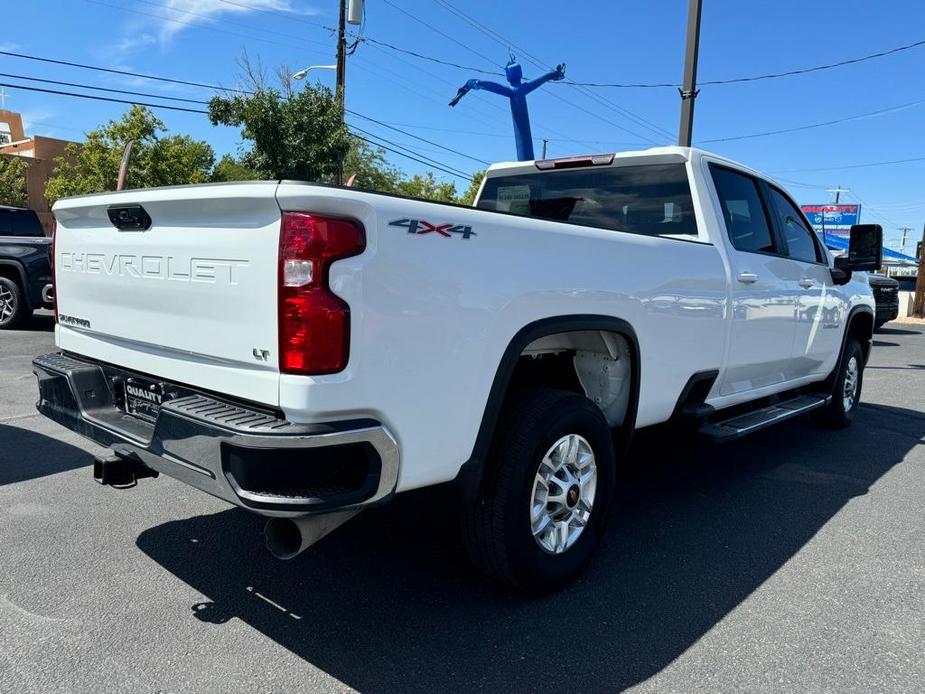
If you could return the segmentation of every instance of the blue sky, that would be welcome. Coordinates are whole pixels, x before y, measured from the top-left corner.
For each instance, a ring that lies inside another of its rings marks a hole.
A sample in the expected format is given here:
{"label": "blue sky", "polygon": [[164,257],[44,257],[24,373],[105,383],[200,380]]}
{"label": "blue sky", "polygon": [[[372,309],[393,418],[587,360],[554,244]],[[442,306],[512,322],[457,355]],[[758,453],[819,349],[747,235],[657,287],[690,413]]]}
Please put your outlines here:
{"label": "blue sky", "polygon": [[[806,75],[725,86],[704,86],[697,101],[694,137],[697,142],[812,124],[916,102],[924,103],[879,115],[806,131],[702,145],[783,179],[801,204],[830,201],[826,188],[840,185],[852,190],[842,200],[863,203],[863,220],[882,224],[889,240],[896,242],[898,225],[913,227],[907,249],[920,235],[925,216],[925,161],[875,166],[856,166],[925,156],[925,50],[924,46],[878,59]],[[334,61],[334,38],[325,26],[336,25],[336,0],[34,0],[5,5],[7,25],[35,28],[0,36],[0,49],[193,81],[233,86],[237,72],[235,60],[244,50],[270,68],[285,64],[294,69]],[[541,72],[522,53],[523,49],[544,64],[566,63],[568,79],[591,82],[678,82],[681,76],[688,0],[637,2],[590,0],[572,5],[536,1],[368,0],[365,36],[445,60],[490,71],[501,70],[510,49],[518,53],[528,78]],[[925,38],[925,3],[909,0],[819,2],[788,0],[755,3],[738,0],[704,0],[699,78],[709,80],[799,69],[881,51]],[[460,85],[476,73],[427,61],[364,42],[348,62],[347,108],[470,155],[471,160],[357,118],[354,124],[464,172],[482,167],[476,162],[513,159],[514,147],[507,104],[490,94],[472,92],[453,110],[446,105]],[[535,139],[549,138],[549,156],[641,148],[675,141],[680,102],[676,89],[582,89],[551,83],[529,97]],[[80,133],[122,113],[127,106],[7,89],[6,107],[25,113],[30,133],[80,140]],[[209,91],[0,56],[0,72],[205,100]],[[218,153],[235,152],[240,139],[236,129],[212,127],[204,115],[157,111],[170,129],[210,141]],[[446,7],[457,7],[495,33],[494,38]],[[424,168],[397,155],[391,159],[410,173]],[[333,73],[320,71],[310,79],[333,85]]]}

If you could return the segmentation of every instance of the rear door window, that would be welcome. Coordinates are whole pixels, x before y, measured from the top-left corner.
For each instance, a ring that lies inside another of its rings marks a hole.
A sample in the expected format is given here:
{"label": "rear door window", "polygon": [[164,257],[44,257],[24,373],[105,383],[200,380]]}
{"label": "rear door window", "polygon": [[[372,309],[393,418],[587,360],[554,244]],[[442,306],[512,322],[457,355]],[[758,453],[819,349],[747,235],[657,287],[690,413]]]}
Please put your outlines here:
{"label": "rear door window", "polygon": [[489,178],[486,182],[477,206],[484,209],[611,230],[654,236],[696,237],[697,231],[689,182],[685,166],[681,163],[616,166],[549,171]]}
{"label": "rear door window", "polygon": [[770,226],[758,188],[757,181],[748,175],[722,167],[710,165],[710,169],[722,210],[729,238],[735,249],[747,252],[775,253],[775,246]]}
{"label": "rear door window", "polygon": [[0,236],[44,236],[44,231],[36,213],[32,210],[24,209],[0,209]]}

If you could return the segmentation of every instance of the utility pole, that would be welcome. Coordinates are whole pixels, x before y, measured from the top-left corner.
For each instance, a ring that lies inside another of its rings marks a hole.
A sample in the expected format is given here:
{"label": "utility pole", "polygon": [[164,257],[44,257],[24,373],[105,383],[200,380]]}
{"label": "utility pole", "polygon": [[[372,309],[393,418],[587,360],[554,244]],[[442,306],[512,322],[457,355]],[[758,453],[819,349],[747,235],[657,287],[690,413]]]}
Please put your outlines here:
{"label": "utility pole", "polygon": [[923,232],[921,248],[922,249],[919,255],[919,261],[917,279],[913,305],[913,316],[920,318],[925,318],[925,225],[923,225]]}
{"label": "utility pole", "polygon": [[897,229],[902,232],[901,240],[900,245],[900,252],[905,254],[905,248],[908,231],[909,232],[913,230],[911,227],[898,227]]}
{"label": "utility pole", "polygon": [[698,62],[700,28],[701,20],[701,0],[690,0],[689,7],[683,85],[680,91],[681,99],[681,113],[678,144],[685,147],[690,147],[692,142],[692,135],[694,111],[694,102],[698,92],[696,88],[696,77]]}
{"label": "utility pole", "polygon": [[835,199],[833,204],[838,205],[840,200],[840,194],[850,192],[850,190],[841,188],[839,184],[835,189],[827,189],[827,193],[828,192],[834,193]]}
{"label": "utility pole", "polygon": [[[345,126],[345,88],[346,66],[346,15],[347,9],[346,4],[347,0],[339,0],[338,26],[336,60],[336,88],[335,95],[339,112],[340,123]],[[340,185],[343,180],[343,161],[341,161],[335,173],[335,184]]]}
{"label": "utility pole", "polygon": [[344,98],[346,69],[346,0],[339,0],[339,10],[337,44],[336,75],[336,95],[340,112],[340,116],[342,123],[344,120],[344,106],[345,102]]}
{"label": "utility pole", "polygon": [[542,154],[541,159],[545,160],[547,156],[547,151],[548,139],[543,139],[543,141]]}

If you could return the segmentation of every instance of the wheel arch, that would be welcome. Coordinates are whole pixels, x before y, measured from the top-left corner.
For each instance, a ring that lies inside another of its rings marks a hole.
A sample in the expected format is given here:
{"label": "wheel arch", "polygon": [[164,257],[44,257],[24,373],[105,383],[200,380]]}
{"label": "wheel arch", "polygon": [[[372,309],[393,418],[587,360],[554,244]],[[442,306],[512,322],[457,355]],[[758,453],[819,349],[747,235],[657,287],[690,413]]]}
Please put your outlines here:
{"label": "wheel arch", "polygon": [[30,309],[34,308],[30,299],[26,273],[24,266],[19,262],[15,260],[5,259],[0,259],[0,277],[4,277],[17,283],[22,293],[23,300],[25,301],[26,306]]}
{"label": "wheel arch", "polygon": [[823,383],[826,392],[830,391],[834,386],[849,337],[855,337],[860,343],[865,365],[869,358],[872,348],[875,313],[873,309],[866,305],[859,305],[851,309],[846,320],[846,327],[843,333],[838,357],[832,370]]}
{"label": "wheel arch", "polygon": [[614,333],[624,338],[630,353],[630,388],[626,412],[620,428],[625,434],[622,438],[623,449],[628,446],[635,424],[639,400],[641,361],[638,339],[633,326],[626,320],[610,316],[591,314],[551,316],[532,322],[520,329],[510,340],[501,358],[484,407],[481,421],[470,458],[462,465],[455,481],[466,500],[473,500],[481,485],[482,476],[500,415],[510,390],[513,376],[519,360],[526,347],[537,340],[557,334],[596,331]]}
{"label": "wheel arch", "polygon": [[849,314],[842,340],[840,357],[843,353],[849,337],[856,337],[860,343],[864,355],[865,365],[869,358],[872,347],[874,326],[876,321],[875,311],[866,305],[861,305],[853,308]]}

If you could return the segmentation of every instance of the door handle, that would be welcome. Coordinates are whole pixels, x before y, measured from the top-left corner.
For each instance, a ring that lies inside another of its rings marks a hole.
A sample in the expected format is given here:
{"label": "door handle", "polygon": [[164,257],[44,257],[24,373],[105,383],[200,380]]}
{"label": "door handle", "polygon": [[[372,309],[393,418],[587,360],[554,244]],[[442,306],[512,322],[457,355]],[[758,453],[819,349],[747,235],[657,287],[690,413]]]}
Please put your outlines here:
{"label": "door handle", "polygon": [[804,278],[799,281],[799,285],[803,288],[809,289],[813,288],[817,285],[816,280],[810,278]]}
{"label": "door handle", "polygon": [[737,277],[738,281],[745,284],[752,284],[758,281],[758,275],[754,273],[745,271],[746,272],[740,272]]}

